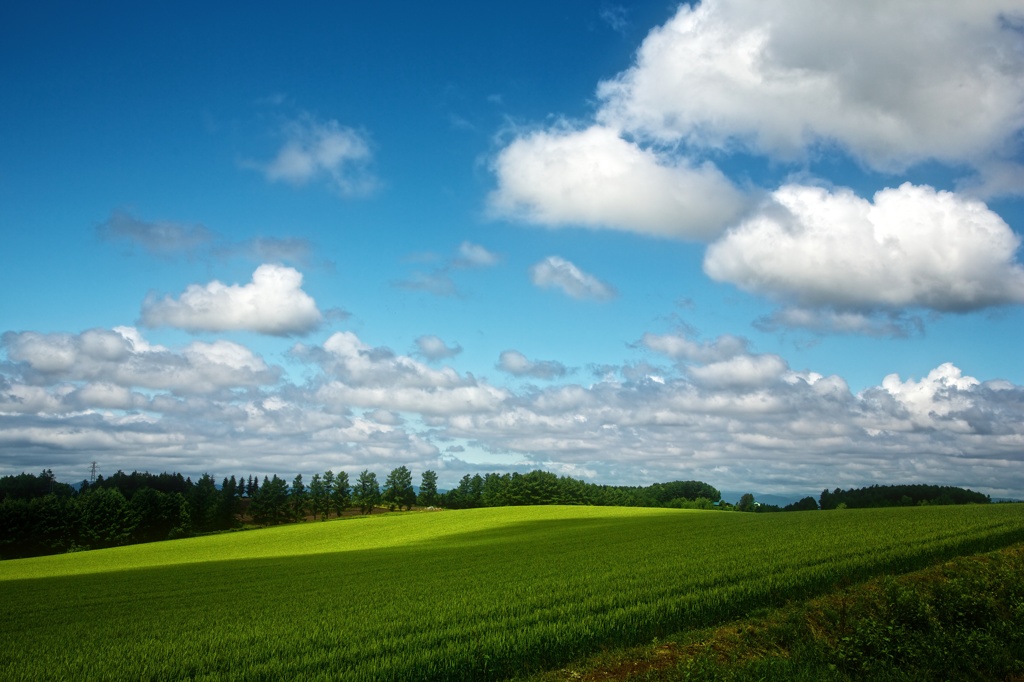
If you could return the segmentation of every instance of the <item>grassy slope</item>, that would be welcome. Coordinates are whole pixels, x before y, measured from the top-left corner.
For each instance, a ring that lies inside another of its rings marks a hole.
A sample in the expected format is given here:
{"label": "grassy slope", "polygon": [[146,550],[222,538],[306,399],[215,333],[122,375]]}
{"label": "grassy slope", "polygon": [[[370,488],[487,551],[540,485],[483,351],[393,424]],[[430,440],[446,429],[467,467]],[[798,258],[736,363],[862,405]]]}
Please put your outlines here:
{"label": "grassy slope", "polygon": [[305,679],[482,679],[553,667],[605,646],[637,644],[686,627],[715,625],[756,609],[824,592],[838,582],[921,567],[941,558],[989,549],[1024,539],[1024,506],[874,510],[776,515],[573,507],[514,508],[399,515],[307,524],[78,554],[0,562],[0,679],[112,678]]}
{"label": "grassy slope", "polygon": [[883,576],[776,609],[764,610],[718,627],[690,629],[641,646],[609,649],[556,670],[527,676],[525,682],[666,682],[680,680],[735,682],[776,680],[817,682],[859,680],[887,681],[1024,680],[1024,542],[994,552],[961,557],[906,574]]}

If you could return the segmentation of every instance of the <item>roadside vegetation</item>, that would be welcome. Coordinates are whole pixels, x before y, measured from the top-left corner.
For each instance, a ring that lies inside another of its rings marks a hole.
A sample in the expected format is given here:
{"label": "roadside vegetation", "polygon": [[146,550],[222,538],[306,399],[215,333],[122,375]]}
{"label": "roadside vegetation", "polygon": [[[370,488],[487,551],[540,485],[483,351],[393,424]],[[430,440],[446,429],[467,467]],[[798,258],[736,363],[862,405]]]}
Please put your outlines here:
{"label": "roadside vegetation", "polygon": [[[522,678],[587,660],[598,653],[671,640],[673,649],[692,647],[696,656],[674,660],[672,666],[637,673],[671,679],[751,679],[795,659],[773,632],[776,627],[799,643],[804,627],[820,633],[820,646],[844,653],[839,662],[811,648],[807,659],[838,679],[873,679],[875,660],[917,666],[937,653],[926,646],[958,646],[974,653],[962,669],[978,670],[978,657],[1020,667],[1019,640],[987,628],[992,624],[1020,623],[1019,552],[1008,559],[987,558],[994,577],[972,578],[967,570],[953,586],[913,595],[899,577],[951,559],[1002,549],[1024,541],[1024,505],[919,506],[785,514],[744,514],[665,509],[579,506],[530,506],[358,517],[335,522],[282,525],[255,532],[228,533],[134,546],[0,562],[0,678],[14,680],[79,679],[218,679],[473,680]],[[701,636],[722,637],[734,627],[753,650],[734,644],[701,648]],[[753,677],[716,677],[722,654],[736,659]],[[999,583],[1007,587],[989,599],[981,593]],[[757,654],[760,650],[790,653],[774,657]],[[851,598],[858,589],[875,600]]]}

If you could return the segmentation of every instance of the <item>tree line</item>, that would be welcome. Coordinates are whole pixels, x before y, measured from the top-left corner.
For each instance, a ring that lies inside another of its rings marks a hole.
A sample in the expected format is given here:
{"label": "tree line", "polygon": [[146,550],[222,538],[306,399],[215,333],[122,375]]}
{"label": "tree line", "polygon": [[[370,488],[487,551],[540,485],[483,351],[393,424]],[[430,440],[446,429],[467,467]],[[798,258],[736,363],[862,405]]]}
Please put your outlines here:
{"label": "tree line", "polygon": [[659,483],[644,487],[597,485],[543,471],[465,476],[455,488],[445,492],[438,491],[436,471],[423,471],[417,494],[410,469],[401,465],[390,472],[382,485],[374,472],[363,470],[353,482],[345,471],[316,473],[307,482],[300,473],[290,483],[278,476],[230,476],[218,483],[207,473],[194,482],[180,473],[117,472],[110,477],[81,482],[77,487],[57,481],[52,471],[0,477],[0,558],[25,557],[172,539],[239,527],[244,519],[259,525],[275,525],[313,518],[323,520],[340,516],[351,508],[365,515],[380,507],[390,510],[409,510],[415,505],[456,509],[495,506],[562,504],[711,508],[722,499],[718,490],[705,483],[694,481]]}
{"label": "tree line", "polygon": [[819,507],[824,510],[840,508],[862,508],[902,506],[974,504],[987,504],[991,502],[990,496],[972,490],[957,487],[920,484],[875,486],[846,490],[837,488],[830,492],[828,489],[823,490],[819,499]]}
{"label": "tree line", "polygon": [[[410,471],[404,466],[393,470],[381,488],[373,471],[363,471],[351,486],[347,472],[314,474],[307,485],[299,473],[290,485],[276,475],[263,477],[262,484],[257,476],[223,478],[219,486],[213,477],[205,473],[195,482],[179,473],[117,472],[106,479],[101,475],[93,481],[83,481],[77,487],[57,481],[53,471],[0,477],[0,559],[34,556],[165,540],[236,528],[244,517],[258,525],[271,525],[313,518],[326,520],[354,507],[366,514],[382,503],[394,508],[410,509],[417,502]],[[422,489],[432,504],[431,489],[436,497],[436,473],[424,472]]]}
{"label": "tree line", "polygon": [[299,473],[290,484],[278,476],[230,476],[218,483],[207,473],[194,482],[180,473],[117,472],[111,477],[82,482],[77,487],[57,481],[52,471],[0,477],[0,559],[33,556],[164,540],[237,528],[245,521],[259,525],[273,525],[311,519],[328,520],[352,509],[368,515],[375,509],[410,510],[414,505],[452,509],[552,504],[737,510],[745,513],[931,504],[989,503],[987,495],[955,487],[922,485],[874,486],[862,489],[823,491],[819,501],[810,496],[784,507],[756,503],[753,494],[745,493],[735,505],[725,503],[716,487],[700,481],[675,481],[640,487],[601,485],[543,471],[465,475],[456,487],[443,492],[437,489],[437,472],[424,470],[417,493],[410,470],[403,465],[392,470],[381,485],[375,473],[364,469],[353,482],[345,471],[315,473],[307,483]]}
{"label": "tree line", "polygon": [[720,491],[708,484],[698,481],[678,481],[654,484],[644,487],[600,485],[540,470],[522,474],[516,472],[503,474],[465,475],[456,487],[438,496],[438,505],[445,508],[456,509],[483,507],[561,504],[578,505],[694,508],[713,508],[721,499]]}
{"label": "tree line", "polygon": [[854,508],[872,508],[902,506],[990,504],[992,499],[987,495],[960,487],[922,484],[907,484],[903,485],[874,485],[863,488],[844,490],[838,487],[833,490],[824,489],[818,499],[808,496],[794,503],[781,507],[756,503],[752,494],[745,494],[737,504],[736,509],[742,511],[766,512],[785,511],[828,510]]}

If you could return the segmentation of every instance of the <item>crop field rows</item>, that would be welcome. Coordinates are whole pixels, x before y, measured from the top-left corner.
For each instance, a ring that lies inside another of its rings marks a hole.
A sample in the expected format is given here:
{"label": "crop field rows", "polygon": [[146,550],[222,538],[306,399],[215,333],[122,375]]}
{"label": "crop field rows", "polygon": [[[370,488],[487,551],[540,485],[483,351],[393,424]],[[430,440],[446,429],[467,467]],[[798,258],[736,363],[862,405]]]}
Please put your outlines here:
{"label": "crop field rows", "polygon": [[607,646],[641,643],[666,633],[723,622],[754,610],[818,594],[837,584],[916,569],[937,560],[1001,547],[1024,539],[1024,505],[980,505],[755,515],[681,510],[586,507],[525,507],[395,515],[300,525],[0,563],[0,678],[7,680],[68,679],[227,679],[462,680],[505,679],[559,665]]}

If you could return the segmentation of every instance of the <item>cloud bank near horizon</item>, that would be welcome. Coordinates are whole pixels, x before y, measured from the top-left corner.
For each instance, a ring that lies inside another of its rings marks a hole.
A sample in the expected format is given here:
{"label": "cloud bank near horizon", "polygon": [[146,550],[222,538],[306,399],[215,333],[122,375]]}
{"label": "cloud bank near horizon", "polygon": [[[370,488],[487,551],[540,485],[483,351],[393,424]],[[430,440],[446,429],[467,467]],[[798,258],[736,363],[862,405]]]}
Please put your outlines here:
{"label": "cloud bank near horizon", "polygon": [[[604,370],[604,378],[589,384],[560,381],[515,391],[445,366],[436,369],[386,348],[369,346],[352,332],[335,332],[320,345],[295,344],[290,355],[305,368],[306,381],[296,384],[246,346],[223,340],[171,349],[150,344],[137,329],[127,327],[70,334],[6,333],[1,340],[7,359],[0,374],[0,438],[7,468],[33,468],[41,452],[58,470],[63,462],[73,471],[91,458],[111,467],[212,471],[219,475],[259,473],[293,474],[332,467],[353,470],[407,465],[415,471],[435,469],[451,484],[460,472],[544,468],[607,483],[636,484],[675,479],[701,479],[721,488],[794,494],[896,481],[965,485],[997,495],[1021,495],[1024,479],[1017,460],[1023,440],[1024,388],[1005,381],[976,379],[947,362],[920,379],[888,375],[875,385],[853,394],[842,377],[794,370],[778,355],[751,353],[747,340],[728,336],[701,343],[684,336],[646,334],[634,350],[652,359],[648,373],[632,372],[629,362]],[[503,371],[546,381],[565,378],[565,366],[553,361],[531,361],[517,351],[505,351],[497,364]]]}

